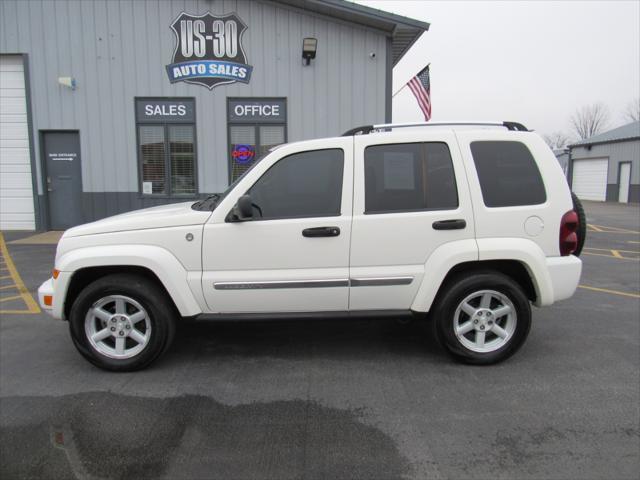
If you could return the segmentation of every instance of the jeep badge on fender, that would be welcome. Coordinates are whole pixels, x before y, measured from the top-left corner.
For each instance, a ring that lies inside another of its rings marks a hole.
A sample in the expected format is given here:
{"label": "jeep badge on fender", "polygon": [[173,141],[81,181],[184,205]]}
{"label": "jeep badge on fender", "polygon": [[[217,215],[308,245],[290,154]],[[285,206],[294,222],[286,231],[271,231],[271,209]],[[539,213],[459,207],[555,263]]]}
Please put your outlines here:
{"label": "jeep badge on fender", "polygon": [[165,66],[171,83],[182,82],[203,85],[210,89],[218,85],[238,82],[249,83],[253,67],[247,64],[247,58],[242,45],[242,35],[248,28],[244,22],[234,13],[221,16],[215,16],[209,12],[199,16],[190,15],[183,12],[176,19],[171,26],[176,36],[177,41],[172,64]]}

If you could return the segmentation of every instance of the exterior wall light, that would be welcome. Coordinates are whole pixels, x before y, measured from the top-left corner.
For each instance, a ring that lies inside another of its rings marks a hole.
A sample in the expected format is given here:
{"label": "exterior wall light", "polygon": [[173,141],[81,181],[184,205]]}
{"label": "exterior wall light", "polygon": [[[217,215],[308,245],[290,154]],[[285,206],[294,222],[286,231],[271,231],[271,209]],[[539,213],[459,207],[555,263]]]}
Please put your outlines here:
{"label": "exterior wall light", "polygon": [[310,60],[316,58],[317,44],[317,39],[309,37],[310,38],[304,38],[303,41],[302,57],[306,61],[305,65],[310,65]]}

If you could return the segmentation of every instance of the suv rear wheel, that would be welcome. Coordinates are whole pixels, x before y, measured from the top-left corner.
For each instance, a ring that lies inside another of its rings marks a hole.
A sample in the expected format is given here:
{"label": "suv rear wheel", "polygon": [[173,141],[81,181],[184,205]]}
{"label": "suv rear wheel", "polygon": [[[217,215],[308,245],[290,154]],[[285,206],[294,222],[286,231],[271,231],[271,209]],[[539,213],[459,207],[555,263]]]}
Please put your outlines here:
{"label": "suv rear wheel", "polygon": [[115,274],[103,277],[88,285],[79,295],[73,304],[69,315],[70,331],[73,342],[80,353],[93,364],[103,369],[115,371],[132,371],[146,367],[161,355],[171,344],[175,331],[173,306],[168,301],[160,288],[142,276],[123,274]]}
{"label": "suv rear wheel", "polygon": [[471,364],[490,364],[499,362],[511,356],[520,348],[527,336],[531,325],[531,311],[529,301],[519,284],[507,276],[500,273],[487,271],[455,278],[448,285],[438,300],[433,313],[437,336],[444,348],[457,359]]}

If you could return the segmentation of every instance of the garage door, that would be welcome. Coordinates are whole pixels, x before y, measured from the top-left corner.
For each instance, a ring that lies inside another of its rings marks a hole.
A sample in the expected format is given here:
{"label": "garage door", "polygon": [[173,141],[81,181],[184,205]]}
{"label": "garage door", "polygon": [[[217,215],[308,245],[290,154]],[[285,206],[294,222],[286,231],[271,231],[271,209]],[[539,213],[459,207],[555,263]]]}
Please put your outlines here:
{"label": "garage door", "polygon": [[573,174],[572,189],[580,199],[587,200],[606,201],[606,192],[608,165],[608,159],[589,159],[587,160],[574,160],[573,165]]}
{"label": "garage door", "polygon": [[28,131],[24,75],[22,57],[14,55],[0,55],[0,230],[35,230],[35,222]]}

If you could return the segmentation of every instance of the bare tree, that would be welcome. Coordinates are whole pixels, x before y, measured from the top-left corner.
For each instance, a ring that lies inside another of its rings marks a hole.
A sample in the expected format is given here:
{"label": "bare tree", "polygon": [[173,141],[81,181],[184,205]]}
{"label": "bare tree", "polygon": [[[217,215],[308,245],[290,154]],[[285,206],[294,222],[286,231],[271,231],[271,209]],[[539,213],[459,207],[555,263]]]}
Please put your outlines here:
{"label": "bare tree", "polygon": [[579,140],[583,140],[589,138],[602,132],[607,126],[609,118],[609,110],[603,103],[596,103],[591,105],[582,107],[575,112],[571,118],[571,125]]}
{"label": "bare tree", "polygon": [[569,136],[563,132],[559,131],[556,131],[550,134],[543,135],[544,140],[549,146],[551,148],[555,150],[558,149],[562,149],[568,145],[571,141]]}
{"label": "bare tree", "polygon": [[623,118],[624,116],[625,121],[632,122],[640,121],[640,96],[634,100],[630,101],[627,105],[623,113]]}

